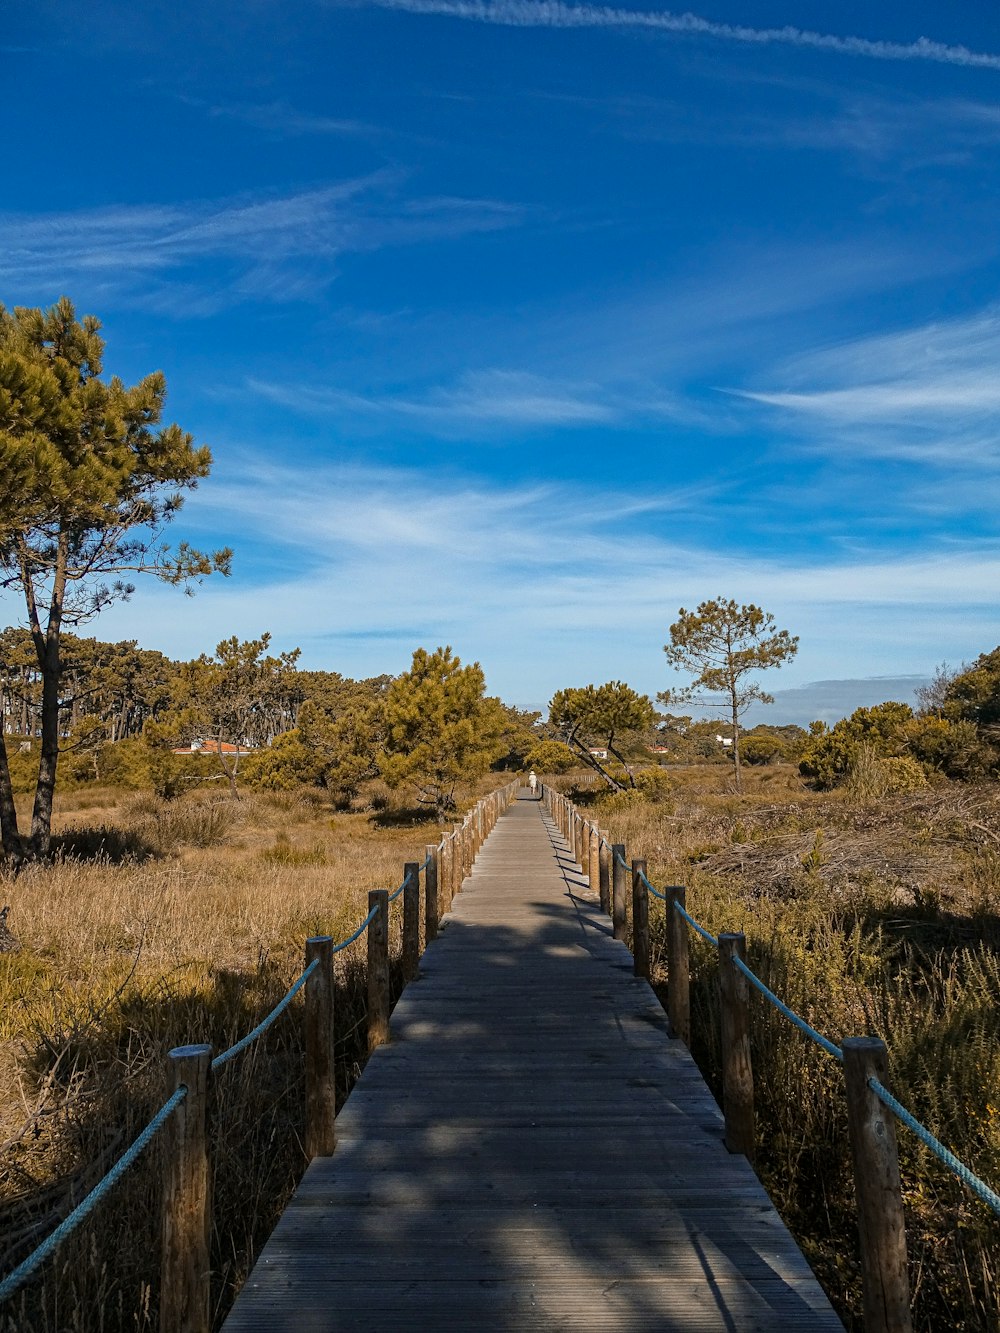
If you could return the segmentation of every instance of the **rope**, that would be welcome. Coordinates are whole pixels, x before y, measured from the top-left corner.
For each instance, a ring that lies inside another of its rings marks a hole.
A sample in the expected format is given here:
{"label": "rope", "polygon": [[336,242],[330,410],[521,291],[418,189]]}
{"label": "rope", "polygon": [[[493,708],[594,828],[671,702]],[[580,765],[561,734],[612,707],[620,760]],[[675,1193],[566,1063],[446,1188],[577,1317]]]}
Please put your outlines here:
{"label": "rope", "polygon": [[389,896],[388,901],[390,904],[396,900],[403,891],[408,881],[404,879],[403,883],[393,892]]}
{"label": "rope", "polygon": [[[89,1214],[138,1158],[186,1095],[187,1089],[182,1086],[176,1090],[128,1149],[84,1199],[27,1258],[0,1283],[0,1303],[15,1295],[46,1260]],[[269,1028],[286,1009],[318,965],[320,959],[314,959],[265,1018],[239,1041],[211,1061],[211,1070],[216,1071],[248,1047]],[[365,919],[352,935],[332,948],[332,953],[336,953],[346,948],[360,937],[377,914],[378,908],[373,907]],[[421,870],[430,862],[429,856]]]}
{"label": "rope", "polygon": [[812,1027],[798,1015],[784,1004],[751,970],[742,959],[734,956],[732,960],[737,969],[766,997],[777,1010],[837,1061],[842,1062],[843,1058],[841,1049]]}
{"label": "rope", "polygon": [[32,1253],[0,1283],[0,1303],[15,1295],[38,1269],[89,1214],[147,1147],[186,1095],[188,1089],[182,1085],[174,1092],[124,1154],[78,1205]]}
{"label": "rope", "polygon": [[616,853],[616,860],[627,872],[631,873],[634,868],[626,862],[624,858],[620,853]]}
{"label": "rope", "polygon": [[668,901],[666,894],[661,892],[652,884],[644,873],[640,871],[640,878],[648,890],[657,898],[664,902]]}
{"label": "rope", "polygon": [[912,1115],[874,1076],[867,1080],[869,1087],[882,1102],[961,1180],[1000,1217],[1000,1197],[956,1157],[918,1121]]}
{"label": "rope", "polygon": [[378,907],[374,905],[369,912],[366,918],[351,936],[333,947],[331,951],[334,954],[338,953],[353,943],[362,935],[376,915],[378,911]]}
{"label": "rope", "polygon": [[692,917],[688,913],[680,903],[674,900],[673,905],[675,909],[698,934],[707,941],[714,945],[718,945],[718,939],[703,927]]}
{"label": "rope", "polygon": [[261,1022],[230,1048],[214,1058],[211,1063],[211,1070],[215,1071],[248,1047],[271,1026],[284,1011],[318,965],[320,959],[316,958],[310,963],[284,996]]}

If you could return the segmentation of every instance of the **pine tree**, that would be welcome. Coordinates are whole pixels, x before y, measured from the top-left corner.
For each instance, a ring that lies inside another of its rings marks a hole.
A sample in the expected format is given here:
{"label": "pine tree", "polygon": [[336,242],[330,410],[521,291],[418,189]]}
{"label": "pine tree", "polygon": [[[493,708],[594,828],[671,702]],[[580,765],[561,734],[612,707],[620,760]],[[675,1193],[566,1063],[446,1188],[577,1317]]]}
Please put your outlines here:
{"label": "pine tree", "polygon": [[[231,552],[200,553],[183,543],[174,552],[161,543],[162,531],[182,505],[181,491],[193,488],[210,471],[211,455],[176,424],[160,427],[166,390],[164,375],[156,371],[129,388],[118,377],[102,380],[104,344],[96,317],[77,318],[72,303],[65,297],[49,310],[0,307],[0,586],[20,588],[41,676],[41,737],[30,846],[36,857],[48,852],[59,752],[62,631],[91,619],[110,603],[127,598],[134,589],[121,575],[147,572],[171,584],[190,584],[215,570],[228,573]],[[4,850],[15,860],[23,854],[0,735],[0,812]]]}

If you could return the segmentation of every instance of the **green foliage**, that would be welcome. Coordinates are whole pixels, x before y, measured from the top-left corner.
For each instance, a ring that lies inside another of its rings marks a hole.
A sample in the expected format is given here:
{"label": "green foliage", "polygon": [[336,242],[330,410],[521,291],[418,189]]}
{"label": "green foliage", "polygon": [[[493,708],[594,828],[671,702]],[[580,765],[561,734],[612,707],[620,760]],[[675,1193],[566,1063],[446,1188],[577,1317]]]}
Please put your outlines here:
{"label": "green foliage", "polygon": [[503,750],[503,737],[508,720],[498,699],[485,698],[485,676],[478,662],[464,667],[448,645],[431,653],[421,648],[414,651],[411,669],[396,679],[386,692],[383,715],[384,735],[381,775],[390,786],[412,783],[419,803],[433,805],[439,820],[454,807],[457,783],[486,771]]}
{"label": "green foliage", "polygon": [[578,761],[572,752],[562,741],[538,739],[526,752],[522,766],[544,774],[559,774],[564,773],[575,767]]}
{"label": "green foliage", "polygon": [[242,775],[245,782],[252,788],[263,790],[293,790],[300,786],[318,783],[321,771],[321,765],[314,750],[305,744],[300,729],[293,729],[276,737],[268,748],[251,752],[243,762]]}
{"label": "green foliage", "polygon": [[929,768],[955,779],[973,779],[985,776],[995,770],[998,759],[996,750],[989,740],[981,736],[973,722],[966,720],[953,721],[940,716],[916,717],[905,726],[909,748],[914,757]]}
{"label": "green foliage", "polygon": [[987,653],[981,654],[969,668],[950,679],[945,687],[942,712],[951,721],[970,721],[980,729],[996,726],[1000,721],[1000,646]]}
{"label": "green foliage", "polygon": [[740,787],[740,718],[752,702],[774,702],[757,683],[746,679],[751,672],[777,667],[794,657],[798,649],[798,639],[785,630],[777,630],[772,615],[753,604],[739,605],[732,599],[718,599],[702,602],[693,613],[680,607],[677,620],[670,627],[670,643],[663,648],[670,666],[694,676],[689,686],[659,694],[658,700],[668,706],[695,701],[727,707],[731,719],[736,782]]}
{"label": "green foliage", "polygon": [[868,708],[859,708],[847,719],[839,720],[831,730],[814,734],[804,750],[799,771],[814,780],[819,787],[833,787],[846,776],[861,746],[867,746],[876,759],[902,756],[907,750],[907,725],[913,718],[912,708],[900,702],[890,701]]}
{"label": "green foliage", "polygon": [[[275,655],[269,653],[270,633],[264,632],[258,640],[241,641],[235,636],[218,643],[214,657],[203,655],[181,666],[174,687],[175,708],[146,733],[175,744],[199,740],[206,754],[210,754],[236,796],[237,777],[241,760],[240,747],[261,747],[273,740],[275,719],[290,719],[299,697],[296,670],[299,648]],[[236,752],[224,750],[224,745],[237,747]]]}
{"label": "green foliage", "polygon": [[636,775],[636,787],[646,799],[656,801],[664,801],[670,798],[676,788],[676,784],[674,780],[665,768],[657,767],[648,767],[639,771]]}
{"label": "green foliage", "polygon": [[632,771],[623,753],[629,741],[652,731],[656,716],[652,702],[621,681],[612,681],[598,687],[590,685],[556,691],[550,703],[549,721],[561,741],[575,751],[585,763],[598,770],[614,791],[622,784],[590,751],[595,748],[604,748],[622,765],[629,785],[635,787]]}

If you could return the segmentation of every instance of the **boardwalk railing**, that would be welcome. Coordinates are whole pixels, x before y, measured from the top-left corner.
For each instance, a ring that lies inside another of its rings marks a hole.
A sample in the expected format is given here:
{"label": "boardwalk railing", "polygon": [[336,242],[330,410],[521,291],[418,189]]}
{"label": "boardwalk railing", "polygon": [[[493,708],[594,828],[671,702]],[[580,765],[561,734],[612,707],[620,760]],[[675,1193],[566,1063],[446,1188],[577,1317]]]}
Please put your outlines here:
{"label": "boardwalk railing", "polygon": [[440,917],[449,910],[486,837],[517,794],[517,780],[481,798],[460,823],[437,844],[428,846],[424,863],[405,863],[403,881],[395,891],[371,890],[368,915],[351,935],[337,943],[325,935],[306,940],[304,970],[265,1018],[232,1047],[214,1057],[210,1044],[177,1047],[167,1054],[168,1098],[128,1149],[61,1224],[0,1283],[0,1305],[17,1294],[113,1188],[159,1134],[164,1132],[160,1312],[160,1333],[208,1333],[210,1326],[211,1145],[207,1129],[207,1108],[213,1074],[258,1040],[304,989],[306,1158],[332,1155],[335,1144],[334,1046],[336,1042],[333,958],[367,933],[368,973],[367,1031],[369,1052],[388,1040],[390,1005],[389,911],[392,903],[402,895],[402,968],[404,983],[417,977],[420,952],[420,875],[424,876],[425,942],[436,938]]}
{"label": "boardwalk railing", "polygon": [[[755,1146],[749,996],[751,986],[812,1041],[843,1065],[858,1214],[863,1288],[863,1312],[865,1333],[909,1333],[911,1326],[905,1226],[894,1119],[899,1119],[978,1197],[1000,1217],[1000,1196],[941,1144],[887,1089],[888,1053],[883,1041],[871,1036],[845,1038],[838,1047],[789,1008],[751,970],[745,961],[746,941],[743,933],[711,933],[687,912],[685,887],[656,888],[648,879],[646,861],[634,856],[629,863],[624,844],[615,844],[563,794],[543,784],[542,800],[612,922],[614,937],[632,944],[635,975],[650,978],[649,895],[664,903],[667,953],[667,1006],[672,1032],[690,1046],[690,985],[689,930],[718,949],[723,1077],[723,1107],[726,1147],[753,1160]],[[627,906],[631,896],[631,930]]]}

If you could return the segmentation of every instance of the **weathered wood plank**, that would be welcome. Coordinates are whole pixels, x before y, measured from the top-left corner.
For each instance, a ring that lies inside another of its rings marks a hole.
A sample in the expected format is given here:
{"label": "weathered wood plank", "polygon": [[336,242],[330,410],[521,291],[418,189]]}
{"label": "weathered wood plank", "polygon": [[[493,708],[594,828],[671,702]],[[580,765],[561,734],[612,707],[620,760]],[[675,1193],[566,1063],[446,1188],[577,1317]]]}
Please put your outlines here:
{"label": "weathered wood plank", "polygon": [[667,1018],[606,917],[553,823],[540,817],[539,803],[522,801],[500,820],[421,960],[419,978],[408,987],[390,1019],[390,1044],[377,1047],[337,1121],[337,1152],[312,1164],[227,1321],[227,1332],[350,1330],[616,1330],[714,1331],[840,1329],[839,1323],[746,1160],[725,1152],[722,1117],[682,1042],[670,1037]]}

